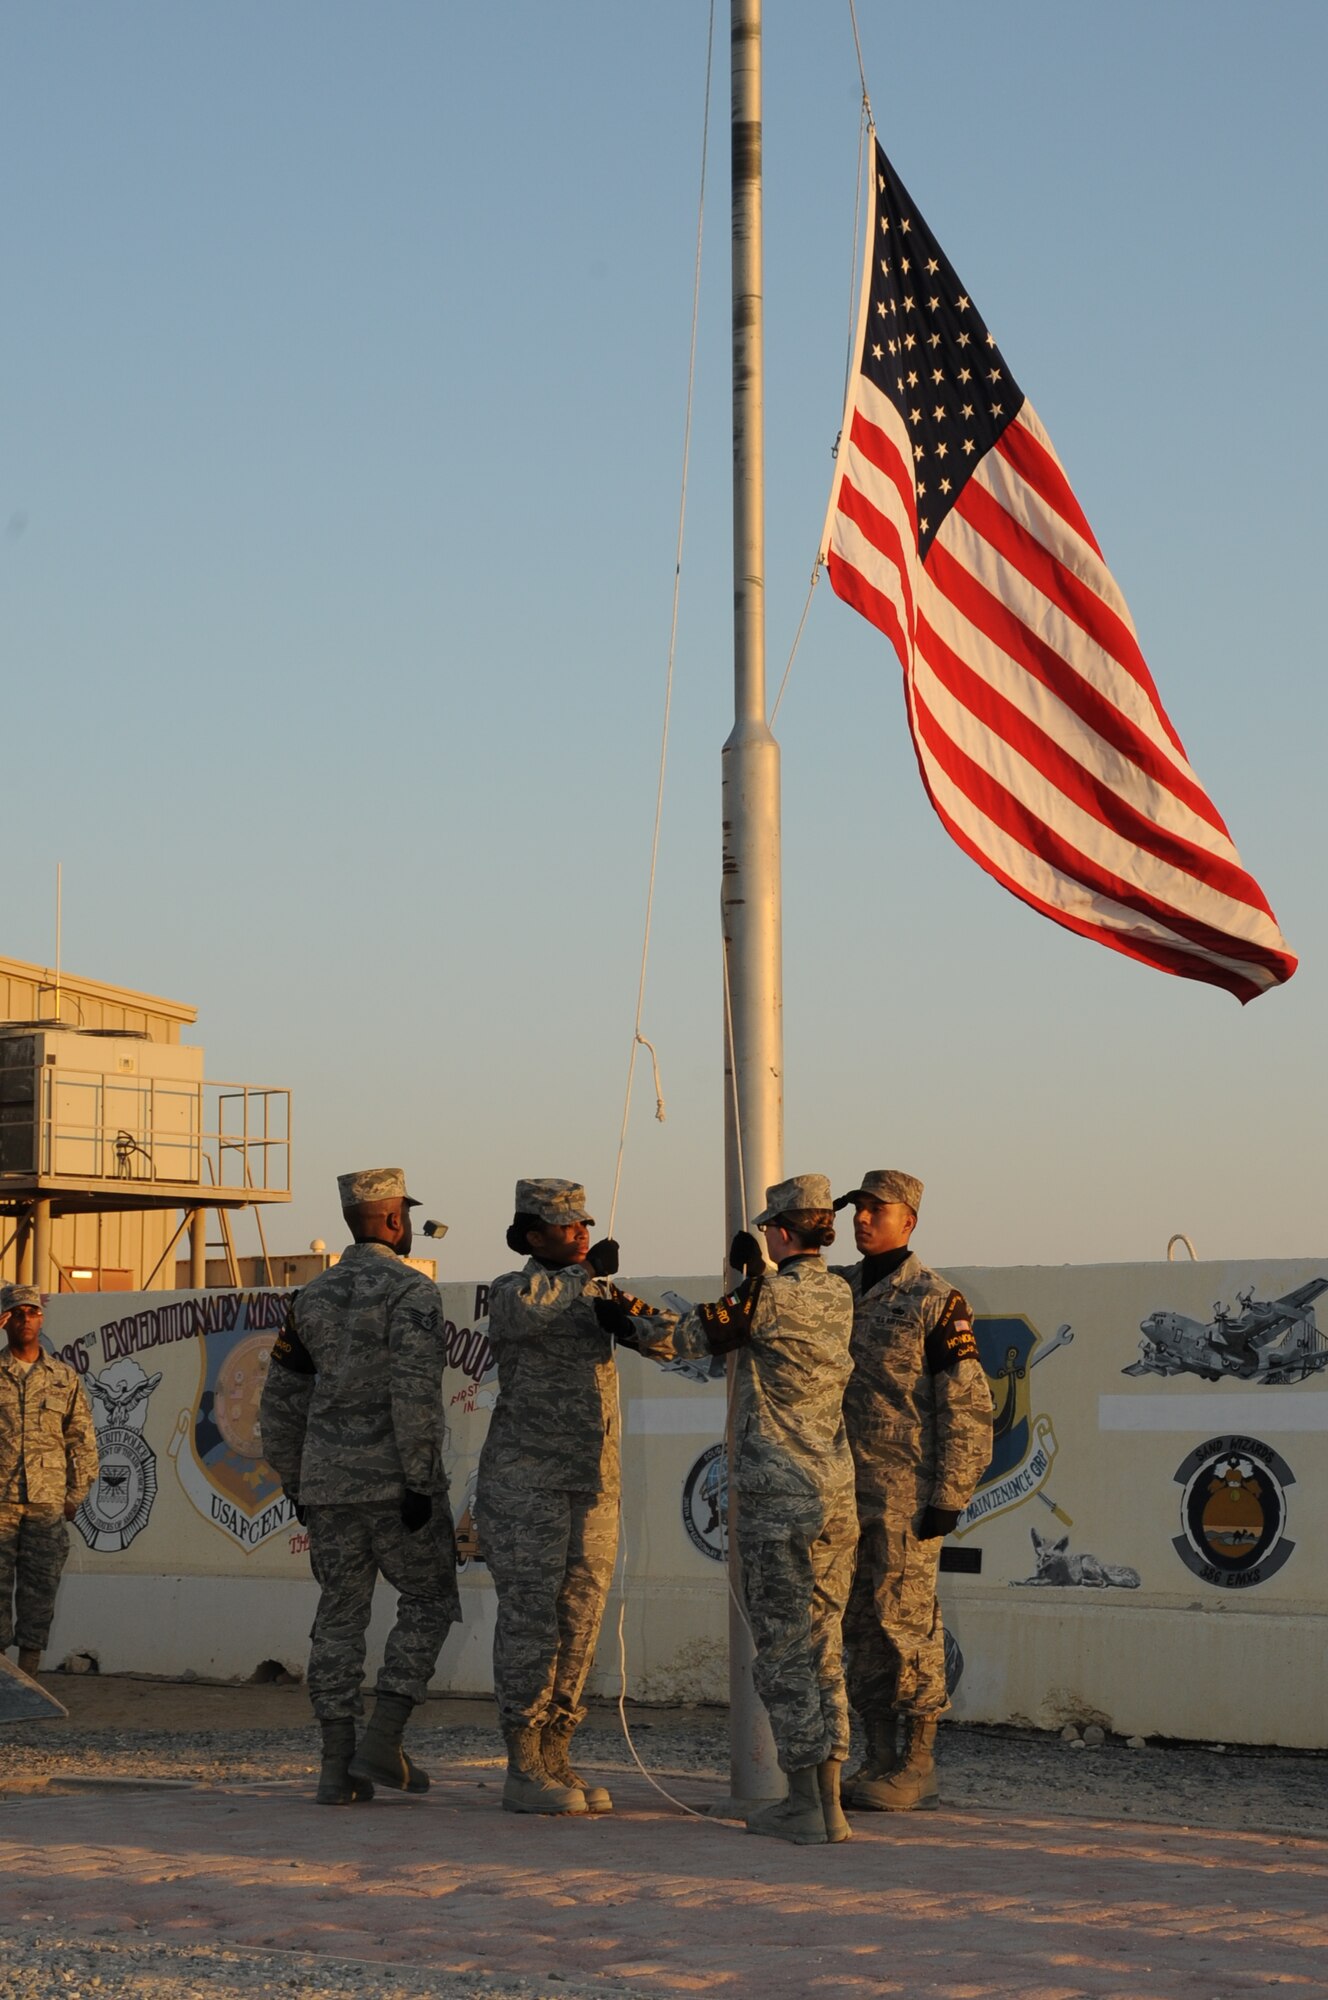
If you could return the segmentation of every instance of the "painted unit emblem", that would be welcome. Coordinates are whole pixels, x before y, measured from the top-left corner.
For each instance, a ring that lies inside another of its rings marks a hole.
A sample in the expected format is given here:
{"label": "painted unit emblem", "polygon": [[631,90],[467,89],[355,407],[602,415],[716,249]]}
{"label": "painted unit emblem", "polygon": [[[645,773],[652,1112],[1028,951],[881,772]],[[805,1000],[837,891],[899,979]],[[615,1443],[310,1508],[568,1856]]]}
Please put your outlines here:
{"label": "painted unit emblem", "polygon": [[89,1381],[100,1463],[99,1473],[73,1520],[88,1547],[99,1553],[121,1553],[148,1524],[158,1487],[155,1454],[143,1435],[149,1398],[162,1379],[160,1372],[149,1376],[133,1359],[114,1362]]}
{"label": "painted unit emblem", "polygon": [[284,1295],[256,1293],[235,1296],[230,1325],[213,1329],[199,1345],[202,1373],[194,1409],[181,1411],[170,1447],[184,1491],[202,1516],[239,1547],[251,1551],[291,1526],[296,1516],[264,1456],[258,1422],[261,1397],[275,1339],[288,1307]]}
{"label": "painted unit emblem", "polygon": [[960,1518],[955,1534],[961,1537],[976,1526],[1037,1496],[1068,1527],[1070,1518],[1044,1490],[1058,1448],[1050,1416],[1034,1412],[1031,1397],[1032,1371],[1053,1353],[1073,1341],[1072,1327],[1063,1323],[1049,1340],[1043,1340],[1034,1326],[1023,1316],[975,1317],[974,1328],[979,1354],[991,1389],[994,1407],[992,1456],[973,1497]]}
{"label": "painted unit emblem", "polygon": [[727,1444],[722,1440],[706,1448],[693,1463],[684,1481],[682,1495],[682,1518],[688,1537],[700,1553],[716,1561],[726,1561],[728,1550],[726,1524],[728,1493]]}
{"label": "painted unit emblem", "polygon": [[1207,1583],[1222,1588],[1247,1588],[1259,1585],[1281,1569],[1294,1551],[1295,1543],[1284,1535],[1287,1522],[1286,1489],[1295,1483],[1295,1475],[1282,1457],[1261,1441],[1241,1435],[1213,1438],[1190,1452],[1173,1477],[1183,1488],[1181,1507],[1182,1534],[1173,1539],[1173,1548],[1189,1569]]}

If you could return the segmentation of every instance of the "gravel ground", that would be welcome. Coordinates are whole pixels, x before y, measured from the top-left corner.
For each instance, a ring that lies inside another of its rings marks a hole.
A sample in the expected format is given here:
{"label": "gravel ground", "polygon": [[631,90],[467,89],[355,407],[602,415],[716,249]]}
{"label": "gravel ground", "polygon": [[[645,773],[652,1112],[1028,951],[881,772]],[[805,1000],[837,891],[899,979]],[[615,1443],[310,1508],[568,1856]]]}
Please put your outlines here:
{"label": "gravel ground", "polygon": [[135,2000],[255,2000],[255,1996],[283,1996],[292,1992],[308,2000],[456,2000],[578,2000],[647,2000],[641,1990],[604,1982],[500,1980],[297,1953],[244,1952],[175,1947],[150,1941],[89,1940],[66,1936],[52,1930],[0,1924],[1,1992],[6,2000],[118,2000],[131,1994]]}
{"label": "gravel ground", "polygon": [[[944,1800],[953,1807],[1143,1820],[1210,1828],[1295,1832],[1328,1838],[1328,1758],[1321,1754],[1154,1743],[1137,1750],[1112,1737],[1099,1746],[1069,1743],[1043,1732],[945,1724],[940,1737]],[[305,1778],[317,1767],[317,1736],[303,1690],[78,1680],[52,1675],[46,1683],[72,1710],[68,1721],[0,1727],[0,1784],[116,1776],[226,1784]],[[628,1711],[637,1752],[653,1775],[694,1773],[724,1779],[728,1769],[728,1720],[723,1710]],[[457,1762],[498,1773],[504,1757],[490,1702],[430,1702],[411,1728],[411,1750],[420,1762]],[[595,1709],[578,1744],[584,1761],[609,1771],[633,1768],[614,1708]],[[197,1710],[205,1711],[206,1727],[191,1726]]]}

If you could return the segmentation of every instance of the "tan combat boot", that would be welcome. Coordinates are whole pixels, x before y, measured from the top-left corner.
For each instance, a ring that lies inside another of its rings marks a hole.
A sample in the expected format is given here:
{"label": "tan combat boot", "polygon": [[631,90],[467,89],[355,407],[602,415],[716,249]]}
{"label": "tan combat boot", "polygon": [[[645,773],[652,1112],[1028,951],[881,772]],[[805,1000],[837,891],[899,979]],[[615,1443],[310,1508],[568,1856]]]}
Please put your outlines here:
{"label": "tan combat boot", "polygon": [[932,1810],[940,1803],[934,1754],[937,1717],[906,1714],[903,1755],[897,1769],[886,1778],[859,1783],[854,1789],[853,1802],[860,1809],[885,1811]]}
{"label": "tan combat boot", "polygon": [[774,1804],[755,1809],[746,1819],[748,1833],[774,1837],[799,1845],[826,1844],[828,1838],[816,1765],[790,1771],[788,1778],[788,1792],[786,1798]]}
{"label": "tan combat boot", "polygon": [[585,1794],[580,1787],[557,1782],[547,1774],[542,1758],[540,1731],[529,1727],[504,1727],[504,1735],[508,1750],[508,1767],[502,1795],[502,1807],[506,1811],[543,1814],[584,1814],[587,1809]]}
{"label": "tan combat boot", "polygon": [[41,1660],[41,1648],[20,1647],[18,1651],[18,1664],[20,1671],[29,1676],[35,1678],[39,1672]]}
{"label": "tan combat boot", "polygon": [[849,1839],[851,1830],[842,1810],[840,1792],[842,1760],[830,1759],[817,1766],[817,1779],[827,1839],[831,1844]]}
{"label": "tan combat boot", "polygon": [[546,1776],[556,1785],[583,1793],[587,1811],[592,1814],[605,1814],[614,1810],[611,1795],[605,1787],[590,1782],[570,1765],[570,1751],[575,1729],[564,1724],[549,1724],[541,1731],[541,1759]]}
{"label": "tan combat boot", "polygon": [[891,1708],[876,1715],[864,1718],[866,1749],[862,1762],[842,1777],[843,1800],[851,1807],[856,1804],[855,1794],[858,1784],[887,1777],[899,1768],[898,1735],[899,1711]]}

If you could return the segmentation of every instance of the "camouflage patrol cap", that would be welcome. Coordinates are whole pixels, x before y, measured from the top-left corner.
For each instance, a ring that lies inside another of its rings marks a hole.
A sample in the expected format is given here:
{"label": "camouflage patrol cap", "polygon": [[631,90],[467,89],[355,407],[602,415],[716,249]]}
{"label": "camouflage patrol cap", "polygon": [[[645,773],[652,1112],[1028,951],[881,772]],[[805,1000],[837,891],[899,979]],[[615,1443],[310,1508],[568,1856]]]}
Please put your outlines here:
{"label": "camouflage patrol cap", "polygon": [[793,1176],[766,1189],[766,1208],[753,1219],[754,1226],[762,1226],[771,1222],[778,1216],[796,1210],[830,1210],[832,1203],[832,1190],[829,1178],[816,1173]]}
{"label": "camouflage patrol cap", "polygon": [[900,1170],[871,1170],[864,1175],[859,1186],[853,1189],[837,1203],[837,1207],[849,1204],[866,1195],[882,1203],[899,1203],[909,1208],[915,1216],[919,1213],[924,1184],[914,1176]]}
{"label": "camouflage patrol cap", "polygon": [[407,1207],[421,1205],[406,1193],[404,1170],[395,1167],[364,1170],[342,1174],[337,1177],[342,1210],[364,1203],[398,1201]]}
{"label": "camouflage patrol cap", "polygon": [[549,1178],[521,1179],[516,1182],[514,1207],[516,1214],[534,1216],[547,1223],[561,1225],[582,1222],[593,1224],[594,1218],[588,1211],[584,1185],[568,1180]]}
{"label": "camouflage patrol cap", "polygon": [[31,1285],[18,1283],[10,1283],[0,1287],[0,1313],[6,1313],[17,1307],[26,1306],[41,1308],[43,1303],[42,1295],[39,1289]]}

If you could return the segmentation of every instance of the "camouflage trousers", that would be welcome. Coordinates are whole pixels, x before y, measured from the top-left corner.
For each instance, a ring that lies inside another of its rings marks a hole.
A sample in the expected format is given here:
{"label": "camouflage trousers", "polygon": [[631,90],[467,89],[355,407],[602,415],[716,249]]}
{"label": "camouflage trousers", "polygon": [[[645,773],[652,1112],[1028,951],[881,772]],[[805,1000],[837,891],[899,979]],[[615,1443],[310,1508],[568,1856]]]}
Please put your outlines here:
{"label": "camouflage trousers", "polygon": [[857,1531],[856,1513],[851,1495],[828,1512],[815,1507],[803,1518],[782,1508],[777,1516],[750,1504],[740,1512],[739,1535],[743,1590],[755,1650],[754,1683],[768,1714],[781,1768],[787,1772],[848,1755],[849,1721],[843,1665],[841,1623],[850,1588]]}
{"label": "camouflage trousers", "polygon": [[483,1555],[494,1581],[497,1600],[494,1646],[494,1688],[503,1727],[575,1726],[585,1717],[584,1689],[593,1660],[615,1561],[618,1527],[617,1494],[516,1487],[497,1489],[482,1487],[476,1501],[476,1523]]}
{"label": "camouflage trousers", "polygon": [[313,1711],[321,1722],[362,1714],[361,1688],[375,1584],[379,1575],[398,1592],[397,1616],[386,1642],[376,1691],[403,1695],[416,1704],[423,1701],[448,1629],[460,1618],[453,1525],[446,1494],[435,1494],[431,1522],[413,1534],[404,1529],[397,1503],[309,1506],[308,1515],[311,1566],[321,1593],[312,1631],[307,1684]]}
{"label": "camouflage trousers", "polygon": [[919,1541],[915,1535],[911,1492],[896,1508],[863,1503],[856,1565],[844,1625],[849,1699],[854,1710],[866,1720],[894,1709],[921,1716],[938,1716],[949,1707],[944,1660],[944,1628],[936,1589],[942,1539]]}
{"label": "camouflage trousers", "polygon": [[61,1508],[26,1502],[0,1502],[0,1652],[17,1643],[22,1648],[44,1649],[49,1635],[59,1581],[69,1555],[70,1533]]}

